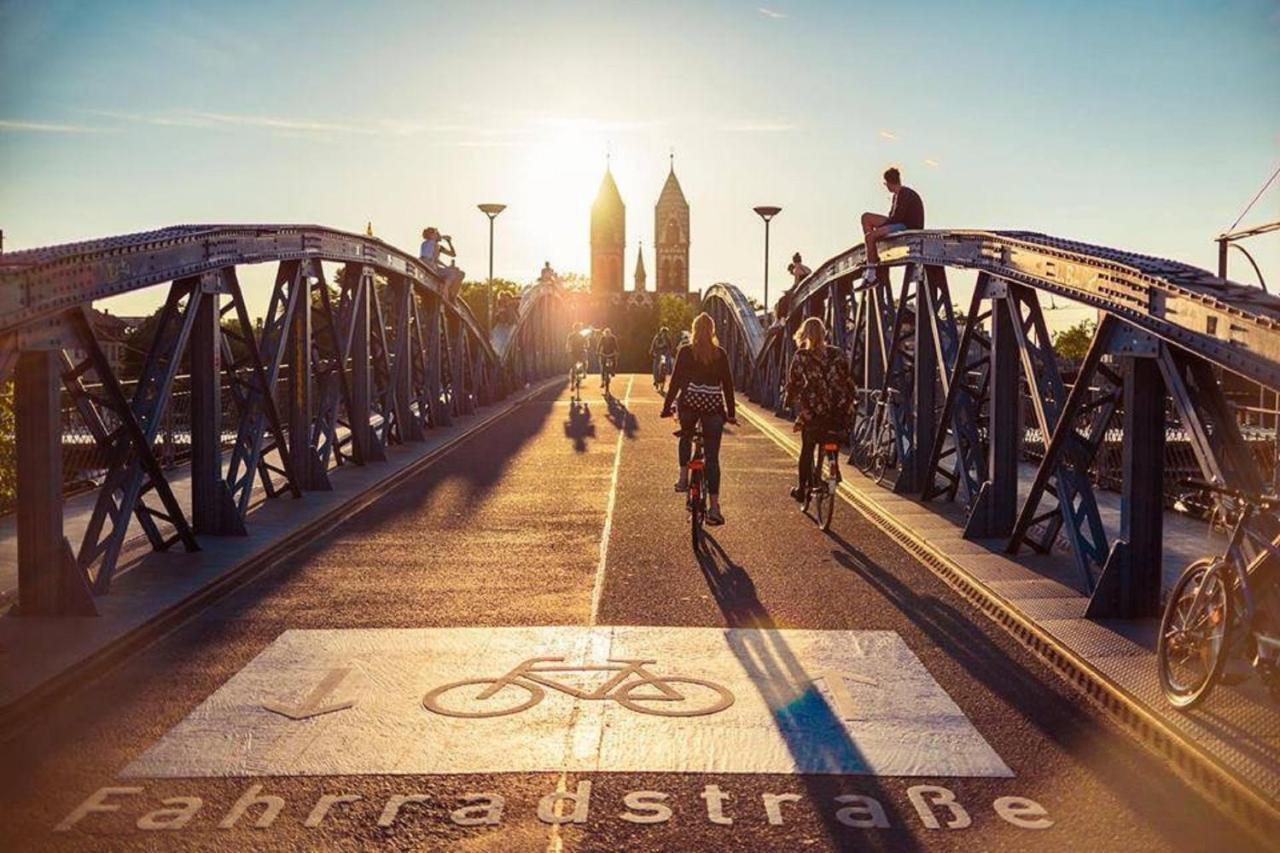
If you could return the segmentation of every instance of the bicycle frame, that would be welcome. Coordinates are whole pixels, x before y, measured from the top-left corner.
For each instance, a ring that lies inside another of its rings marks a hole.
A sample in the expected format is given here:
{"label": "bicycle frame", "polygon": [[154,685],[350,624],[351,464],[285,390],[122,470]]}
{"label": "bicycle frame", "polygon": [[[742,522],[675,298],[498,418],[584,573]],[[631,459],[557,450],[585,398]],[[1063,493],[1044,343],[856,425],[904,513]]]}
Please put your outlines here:
{"label": "bicycle frame", "polygon": [[[645,670],[645,666],[658,663],[655,659],[607,659],[609,663],[621,664],[625,666],[592,665],[576,666],[538,666],[538,664],[565,663],[564,657],[543,657],[524,661],[515,668],[495,681],[492,686],[476,697],[481,700],[489,698],[505,687],[522,679],[580,699],[601,700],[609,697],[610,693],[633,676],[640,676],[662,696],[644,696],[645,701],[681,701],[685,698],[678,692],[664,683],[661,677]],[[569,684],[563,684],[545,676],[549,673],[583,673],[587,672],[616,672],[617,674],[593,690],[584,690]]]}
{"label": "bicycle frame", "polygon": [[[1254,623],[1257,612],[1257,600],[1250,581],[1255,578],[1268,557],[1280,558],[1280,550],[1270,540],[1248,527],[1248,522],[1255,514],[1255,508],[1247,502],[1237,518],[1219,564],[1225,569],[1229,567],[1230,588],[1237,596],[1242,606],[1241,621],[1249,630],[1251,634],[1257,633]],[[1203,585],[1193,600],[1192,607],[1193,613],[1201,606],[1204,589]],[[1246,557],[1245,542],[1261,550],[1251,560]]]}

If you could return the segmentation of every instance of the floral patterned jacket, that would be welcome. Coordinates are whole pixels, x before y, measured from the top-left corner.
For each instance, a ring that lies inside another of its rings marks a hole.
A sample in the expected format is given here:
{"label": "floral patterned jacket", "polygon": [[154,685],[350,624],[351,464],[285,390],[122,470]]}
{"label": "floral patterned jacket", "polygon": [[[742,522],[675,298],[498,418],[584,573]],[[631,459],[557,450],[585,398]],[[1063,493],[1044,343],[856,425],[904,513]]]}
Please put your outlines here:
{"label": "floral patterned jacket", "polygon": [[796,423],[802,429],[815,422],[825,422],[833,428],[846,426],[851,418],[856,399],[855,386],[849,371],[845,355],[836,347],[826,346],[819,350],[799,349],[795,354],[790,366],[784,393],[784,406],[796,407]]}

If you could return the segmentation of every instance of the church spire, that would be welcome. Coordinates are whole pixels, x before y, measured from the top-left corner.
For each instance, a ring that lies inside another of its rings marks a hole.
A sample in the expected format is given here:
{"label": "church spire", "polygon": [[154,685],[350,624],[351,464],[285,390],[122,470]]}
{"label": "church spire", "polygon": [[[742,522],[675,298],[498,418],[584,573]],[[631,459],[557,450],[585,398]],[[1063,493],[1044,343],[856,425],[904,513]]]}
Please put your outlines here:
{"label": "church spire", "polygon": [[647,279],[643,258],[643,247],[641,241],[638,247],[636,266],[634,276],[634,292],[645,292]]}

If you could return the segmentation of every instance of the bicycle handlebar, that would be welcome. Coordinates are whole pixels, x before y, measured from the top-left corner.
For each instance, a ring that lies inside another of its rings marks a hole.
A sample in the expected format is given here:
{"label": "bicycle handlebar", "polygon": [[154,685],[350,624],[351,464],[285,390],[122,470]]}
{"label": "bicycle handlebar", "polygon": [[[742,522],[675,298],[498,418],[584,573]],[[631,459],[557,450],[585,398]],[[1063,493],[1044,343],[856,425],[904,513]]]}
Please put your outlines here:
{"label": "bicycle handlebar", "polygon": [[1194,478],[1184,478],[1177,481],[1180,486],[1221,494],[1243,501],[1253,506],[1268,509],[1275,509],[1280,507],[1280,496],[1256,494]]}

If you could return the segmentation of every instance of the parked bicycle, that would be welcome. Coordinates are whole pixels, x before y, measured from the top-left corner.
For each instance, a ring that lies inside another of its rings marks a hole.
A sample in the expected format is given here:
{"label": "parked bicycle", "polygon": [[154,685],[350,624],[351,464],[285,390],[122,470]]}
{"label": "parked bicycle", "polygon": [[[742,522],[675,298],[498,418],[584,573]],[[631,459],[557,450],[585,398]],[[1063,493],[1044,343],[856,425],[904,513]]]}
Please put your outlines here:
{"label": "parked bicycle", "polygon": [[[704,438],[700,423],[693,427],[692,431],[687,434],[691,441],[691,454],[688,467],[689,471],[688,490],[686,494],[686,505],[690,515],[692,548],[696,551],[701,551],[703,526],[707,508],[707,498],[705,486],[705,473]],[[678,439],[687,436],[684,430],[678,430],[673,433]]]}
{"label": "parked bicycle", "polygon": [[[1186,710],[1202,702],[1222,676],[1224,665],[1233,653],[1249,659],[1270,689],[1273,698],[1280,703],[1280,582],[1273,559],[1280,559],[1280,549],[1248,523],[1261,511],[1280,509],[1280,496],[1252,494],[1198,480],[1182,480],[1180,485],[1214,493],[1232,504],[1224,507],[1235,519],[1222,554],[1196,560],[1185,569],[1170,594],[1161,623],[1157,649],[1159,679],[1167,700],[1176,707]],[[1246,557],[1246,542],[1257,552],[1251,560]]]}
{"label": "parked bicycle", "polygon": [[882,390],[871,393],[871,411],[857,418],[852,437],[852,448],[850,460],[858,469],[879,483],[883,482],[887,472],[897,466],[897,448],[888,406],[888,398]]}
{"label": "parked bicycle", "polygon": [[814,467],[805,494],[803,508],[806,513],[814,506],[813,517],[822,530],[829,531],[832,520],[838,487],[842,479],[839,464],[839,455],[841,435],[833,432],[825,436],[819,445],[817,463]]}

